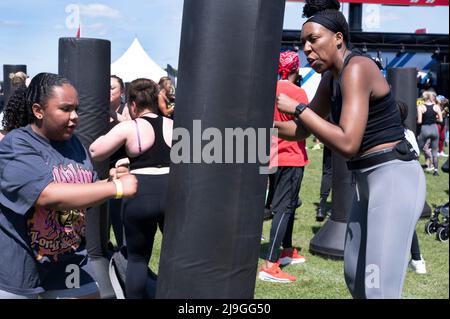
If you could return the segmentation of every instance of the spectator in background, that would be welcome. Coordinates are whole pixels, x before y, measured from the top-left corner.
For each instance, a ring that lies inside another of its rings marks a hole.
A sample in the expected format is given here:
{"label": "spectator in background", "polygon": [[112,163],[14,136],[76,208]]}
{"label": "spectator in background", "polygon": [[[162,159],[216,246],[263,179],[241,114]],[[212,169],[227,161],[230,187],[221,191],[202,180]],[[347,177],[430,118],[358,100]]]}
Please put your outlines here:
{"label": "spectator in background", "polygon": [[321,222],[325,219],[327,214],[326,211],[326,203],[331,189],[332,181],[332,157],[331,150],[324,144],[323,153],[322,170],[322,174],[320,190],[320,198],[319,205],[316,212],[316,221]]}
{"label": "spectator in background", "polygon": [[434,171],[433,175],[438,177],[438,150],[439,136],[438,132],[437,123],[442,123],[442,113],[440,107],[437,103],[436,98],[436,93],[432,91],[425,91],[422,95],[425,104],[419,104],[417,111],[417,123],[421,125],[420,134],[418,140],[419,149],[422,150],[428,139],[430,139],[432,152],[432,162],[434,167]]}
{"label": "spectator in background", "polygon": [[[409,267],[418,274],[426,274],[426,265],[424,260],[421,254],[418,237],[416,232],[414,229],[411,245],[411,259],[409,263]],[[405,122],[408,116],[408,106],[403,102],[397,100],[397,105],[399,109],[402,122],[404,126],[405,137],[408,141],[413,147],[418,157],[420,153],[419,147],[414,133],[410,130],[406,126]]]}
{"label": "spectator in background", "polygon": [[158,97],[158,108],[161,115],[171,118],[173,117],[174,110],[175,106],[175,89],[172,84],[172,81],[170,77],[162,77],[159,82],[160,91]]}
{"label": "spectator in background", "polygon": [[110,86],[110,122],[112,122],[112,126],[120,122],[131,119],[128,108],[125,102],[125,87],[122,79],[115,75],[111,75]]}
{"label": "spectator in background", "polygon": [[24,72],[20,71],[18,72],[9,74],[9,78],[11,82],[11,92],[14,93],[17,88],[22,87],[26,87],[26,84],[27,76]]}
{"label": "spectator in background", "polygon": [[[259,278],[264,281],[279,282],[294,282],[297,278],[282,271],[279,266],[283,265],[303,263],[305,260],[292,245],[292,237],[295,212],[299,205],[299,194],[305,166],[309,163],[305,147],[305,141],[289,141],[274,137],[272,145],[276,144],[277,148],[271,148],[271,159],[270,166],[277,168],[276,172],[270,175],[270,184],[273,189],[271,200],[271,209],[274,214],[271,227],[267,258],[259,273]],[[277,95],[281,93],[287,94],[299,103],[308,103],[306,92],[295,84],[298,80],[300,64],[298,54],[292,51],[287,51],[280,54],[278,74],[280,78],[277,84]],[[274,121],[289,121],[295,118],[291,115],[287,115],[279,112],[275,106]],[[279,253],[280,245],[284,249]]]}
{"label": "spectator in background", "polygon": [[443,149],[444,149],[447,125],[449,110],[449,100],[443,96],[439,95],[436,99],[439,106],[440,106],[443,120],[442,123],[437,123],[439,137],[438,152],[438,156],[441,157],[448,157],[448,154],[445,153]]}
{"label": "spectator in background", "polygon": [[[128,107],[125,100],[125,87],[122,79],[115,75],[111,75],[110,84],[110,124],[109,128],[110,130],[119,123],[124,121],[131,120]],[[124,228],[122,218],[122,199],[117,199],[113,198],[108,201],[108,206],[109,220],[113,230],[116,243],[118,248],[122,247],[125,243],[124,236]],[[122,146],[112,154],[109,159],[110,165],[109,164],[110,169],[116,167],[116,165],[119,161],[126,162],[127,155],[124,146]],[[109,232],[108,237],[109,239]]]}

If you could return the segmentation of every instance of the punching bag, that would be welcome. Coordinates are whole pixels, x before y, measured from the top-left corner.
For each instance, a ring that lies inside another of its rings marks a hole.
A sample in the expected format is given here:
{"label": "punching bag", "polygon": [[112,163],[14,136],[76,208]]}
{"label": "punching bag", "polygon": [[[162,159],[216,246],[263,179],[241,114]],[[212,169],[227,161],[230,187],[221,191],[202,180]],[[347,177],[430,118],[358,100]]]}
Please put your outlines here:
{"label": "punching bag", "polygon": [[[233,149],[238,138],[226,140],[226,131],[242,129],[250,133],[263,129],[266,135],[259,144],[268,156],[270,144],[269,130],[272,126],[277,76],[277,69],[282,30],[285,0],[184,0],[181,38],[174,137],[172,149],[168,196],[156,298],[253,298],[262,229],[264,204],[267,176],[260,174],[261,165],[250,159],[256,150],[254,142],[245,143],[245,150]],[[190,160],[176,163],[174,159],[174,150],[179,148],[180,143],[186,143],[188,150],[183,150],[181,157],[187,156]],[[212,152],[207,144],[213,135],[214,144],[221,145]],[[232,151],[233,162],[225,163],[225,159]],[[244,153],[246,158],[242,161],[238,159]],[[181,137],[183,131],[188,138]]]}
{"label": "punching bag", "polygon": [[25,73],[26,75],[27,71],[27,66],[25,65],[15,65],[5,64],[7,65],[3,65],[3,84],[4,100],[5,106],[10,96],[10,95],[15,92],[12,92],[12,85],[9,76],[12,73],[16,73],[20,71]]}
{"label": "punching bag", "polygon": [[347,159],[336,152],[332,151],[332,201],[331,216],[310,241],[310,251],[316,254],[336,258],[343,258],[344,254],[345,237],[348,215],[350,211],[355,190],[355,187],[352,183],[352,176],[346,165]]}
{"label": "punching bag", "polygon": [[[416,104],[417,96],[417,72],[415,68],[389,68],[387,74],[387,79],[391,87],[392,93],[396,101],[401,101],[408,105],[408,116],[405,122],[406,127],[416,134],[417,134],[417,108]],[[420,218],[429,217],[431,214],[431,208],[426,201]]]}
{"label": "punching bag", "polygon": [[[78,108],[79,122],[75,133],[87,150],[94,140],[108,132],[109,125],[110,77],[111,51],[111,44],[107,40],[83,38],[59,38],[59,74],[70,80],[78,92],[79,104]],[[107,253],[108,234],[109,230],[108,224],[107,207],[106,203],[99,206],[90,208],[86,216],[86,238],[88,252],[92,262],[102,298],[114,298],[114,293],[109,279],[108,270],[109,262],[106,257]],[[100,162],[94,162],[94,167],[100,179],[105,179],[108,175],[108,160]]]}
{"label": "punching bag", "polygon": [[417,108],[416,104],[417,96],[417,72],[415,68],[389,68],[387,71],[387,80],[391,87],[392,94],[395,100],[403,102],[408,106],[408,116],[405,122],[406,127],[416,134],[417,112]]}

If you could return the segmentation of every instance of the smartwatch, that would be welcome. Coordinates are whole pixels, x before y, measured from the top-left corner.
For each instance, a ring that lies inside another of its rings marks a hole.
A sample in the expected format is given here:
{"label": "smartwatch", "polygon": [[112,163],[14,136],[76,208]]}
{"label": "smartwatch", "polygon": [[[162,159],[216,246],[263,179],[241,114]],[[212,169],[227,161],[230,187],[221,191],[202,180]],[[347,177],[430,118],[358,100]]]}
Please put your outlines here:
{"label": "smartwatch", "polygon": [[297,105],[295,109],[295,113],[294,114],[297,119],[298,117],[308,106],[308,105],[301,103]]}

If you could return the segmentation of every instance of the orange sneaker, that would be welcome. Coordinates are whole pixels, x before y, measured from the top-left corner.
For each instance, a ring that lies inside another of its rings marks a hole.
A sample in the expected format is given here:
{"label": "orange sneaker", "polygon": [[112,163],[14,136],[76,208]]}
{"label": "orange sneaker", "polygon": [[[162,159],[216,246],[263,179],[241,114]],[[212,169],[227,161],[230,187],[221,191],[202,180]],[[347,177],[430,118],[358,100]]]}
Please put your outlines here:
{"label": "orange sneaker", "polygon": [[266,267],[264,264],[259,272],[259,279],[266,281],[283,283],[287,283],[296,281],[296,277],[282,271],[280,268],[278,263],[274,263],[270,268]]}
{"label": "orange sneaker", "polygon": [[306,260],[304,256],[299,255],[297,249],[294,248],[290,253],[287,253],[286,250],[283,250],[278,261],[278,263],[282,265],[297,264],[304,263]]}

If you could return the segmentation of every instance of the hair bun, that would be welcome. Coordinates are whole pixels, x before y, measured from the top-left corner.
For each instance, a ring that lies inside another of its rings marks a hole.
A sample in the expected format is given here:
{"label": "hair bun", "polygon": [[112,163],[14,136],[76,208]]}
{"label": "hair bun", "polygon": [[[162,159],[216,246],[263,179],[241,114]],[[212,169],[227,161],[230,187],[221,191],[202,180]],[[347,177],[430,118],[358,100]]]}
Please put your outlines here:
{"label": "hair bun", "polygon": [[318,12],[326,10],[339,10],[340,8],[340,2],[337,0],[305,0],[305,4],[303,8],[303,17],[309,18],[310,17],[314,15]]}

